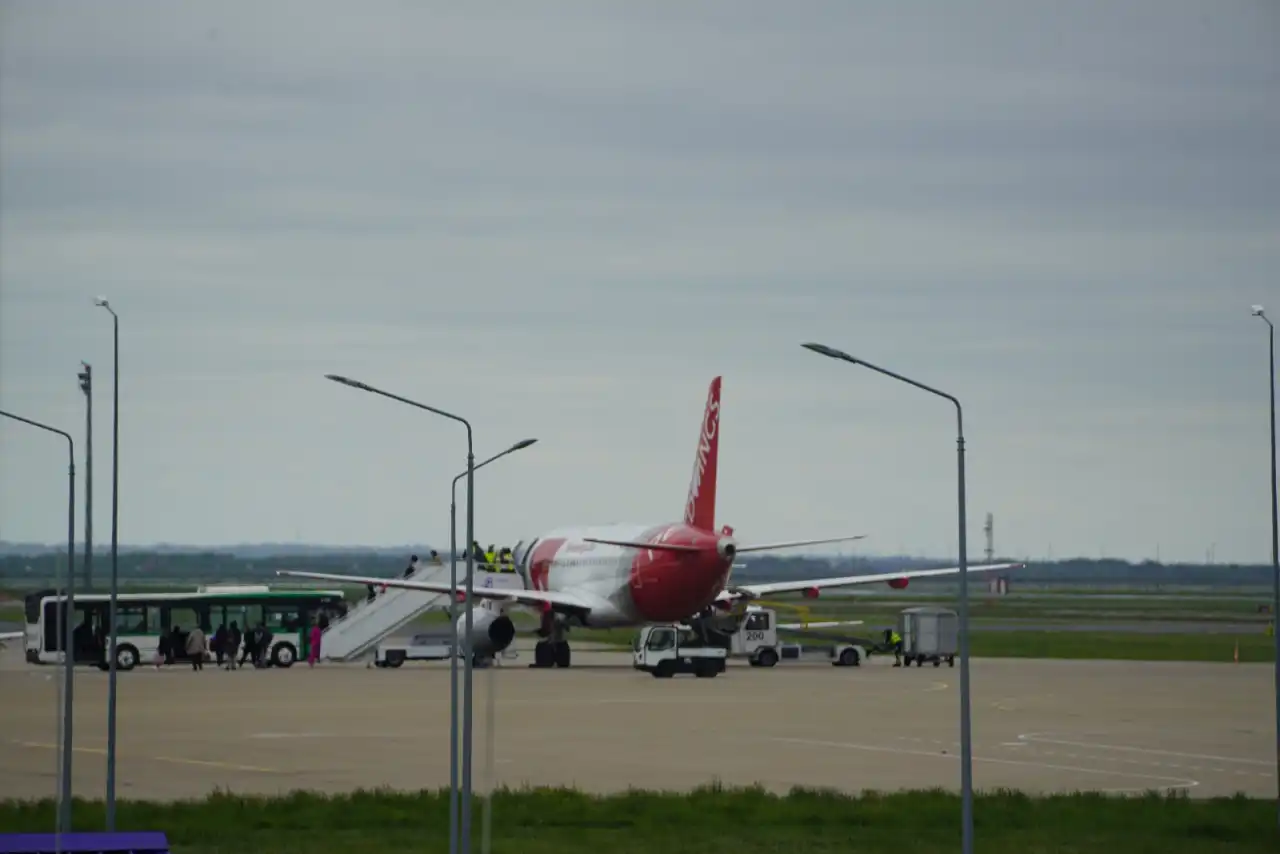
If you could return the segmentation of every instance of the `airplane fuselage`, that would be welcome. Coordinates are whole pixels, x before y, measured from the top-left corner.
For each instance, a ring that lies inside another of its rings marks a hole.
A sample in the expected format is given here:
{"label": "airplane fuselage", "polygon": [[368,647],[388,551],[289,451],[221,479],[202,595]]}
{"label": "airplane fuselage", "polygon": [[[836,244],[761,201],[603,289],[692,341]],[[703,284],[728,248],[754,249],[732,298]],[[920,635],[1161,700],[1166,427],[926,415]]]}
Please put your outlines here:
{"label": "airplane fuselage", "polygon": [[[527,589],[552,592],[571,592],[591,608],[582,625],[604,628],[673,621],[687,618],[709,606],[726,585],[734,558],[729,537],[679,523],[653,525],[623,524],[559,529],[548,532],[515,554]],[[691,547],[699,551],[681,552],[616,546],[587,541],[591,538]]]}

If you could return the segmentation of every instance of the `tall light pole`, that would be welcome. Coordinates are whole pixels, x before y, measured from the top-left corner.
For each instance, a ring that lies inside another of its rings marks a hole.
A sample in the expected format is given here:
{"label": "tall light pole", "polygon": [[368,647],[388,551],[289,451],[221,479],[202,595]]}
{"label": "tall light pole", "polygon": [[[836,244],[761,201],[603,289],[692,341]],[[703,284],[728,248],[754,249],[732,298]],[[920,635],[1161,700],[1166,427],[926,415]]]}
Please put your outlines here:
{"label": "tall light pole", "polygon": [[[74,585],[75,489],[74,442],[70,434],[56,428],[22,417],[10,412],[0,410],[0,415],[64,437],[68,444],[68,547],[65,584],[65,615],[61,620],[63,653],[63,690],[61,738],[61,765],[59,777],[58,829],[63,833],[71,832],[73,732],[73,671]],[[61,617],[62,608],[57,610]]]}
{"label": "tall light pole", "polygon": [[85,476],[86,480],[85,493],[85,530],[86,546],[83,560],[85,589],[88,593],[92,588],[92,503],[93,499],[92,484],[92,372],[90,363],[82,362],[82,370],[78,375],[80,387],[86,398],[86,455]]}
{"label": "tall light pole", "polygon": [[[464,718],[465,742],[463,746],[463,757],[465,796],[462,800],[462,823],[460,841],[462,850],[470,853],[470,788],[472,693],[472,666],[470,646],[470,638],[473,628],[472,610],[467,608],[464,644],[466,658],[464,664],[465,691],[464,696]],[[459,422],[465,426],[467,435],[467,542],[471,542],[474,537],[474,461],[472,427],[467,420],[459,416],[373,387],[359,381],[333,374],[326,374],[327,379],[364,391],[379,395]],[[468,548],[466,564],[466,587],[465,596],[468,603],[473,599],[474,568],[472,552]],[[451,838],[450,854],[458,854],[458,849]],[[456,599],[456,580],[453,597]]]}
{"label": "tall light pole", "polygon": [[958,509],[959,570],[960,590],[959,621],[962,781],[962,854],[973,854],[972,768],[969,663],[966,502],[963,421],[961,403],[954,396],[821,344],[805,343],[803,347],[819,354],[862,366],[948,400],[955,406],[957,421]]}
{"label": "tall light pole", "polygon": [[[452,629],[451,666],[451,719],[450,780],[451,791],[450,816],[450,852],[455,852],[458,784],[457,680],[458,640],[456,606],[457,567],[456,554],[456,487],[459,479],[467,475],[465,471],[453,478],[451,489],[450,523],[451,535],[451,583],[450,616]],[[473,467],[475,471],[504,456],[531,446],[538,439],[525,439]],[[492,809],[491,794],[486,800],[482,834],[482,853],[487,854]],[[493,692],[491,681],[489,696],[489,720],[492,721]],[[469,538],[466,548],[471,552],[471,542]],[[471,608],[473,603],[468,599],[466,607]]]}
{"label": "tall light pole", "polygon": [[[1275,656],[1274,683],[1276,696],[1275,707],[1277,726],[1276,760],[1278,785],[1280,785],[1280,529],[1280,509],[1277,505],[1276,437],[1274,327],[1261,305],[1253,305],[1252,315],[1259,317],[1269,326],[1270,453],[1270,481],[1272,502],[1271,515],[1272,537],[1273,587],[1272,613],[1274,630]],[[1277,819],[1280,824],[1280,790],[1278,790],[1278,802]]]}
{"label": "tall light pole", "polygon": [[119,329],[118,316],[105,297],[97,297],[94,304],[105,309],[113,316],[113,437],[111,556],[109,615],[109,675],[107,721],[107,760],[105,810],[107,832],[115,832],[115,821],[117,664],[118,546],[119,399]]}

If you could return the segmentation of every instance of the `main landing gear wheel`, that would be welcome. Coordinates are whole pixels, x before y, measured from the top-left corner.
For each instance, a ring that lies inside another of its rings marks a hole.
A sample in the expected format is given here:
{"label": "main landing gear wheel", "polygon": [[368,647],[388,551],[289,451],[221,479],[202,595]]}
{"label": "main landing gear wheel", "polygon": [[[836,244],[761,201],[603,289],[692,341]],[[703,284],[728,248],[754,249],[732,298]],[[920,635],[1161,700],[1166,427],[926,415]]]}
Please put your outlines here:
{"label": "main landing gear wheel", "polygon": [[571,663],[571,653],[569,644],[565,641],[540,641],[535,644],[534,657],[534,662],[530,667],[541,668],[549,668],[553,667],[568,668]]}

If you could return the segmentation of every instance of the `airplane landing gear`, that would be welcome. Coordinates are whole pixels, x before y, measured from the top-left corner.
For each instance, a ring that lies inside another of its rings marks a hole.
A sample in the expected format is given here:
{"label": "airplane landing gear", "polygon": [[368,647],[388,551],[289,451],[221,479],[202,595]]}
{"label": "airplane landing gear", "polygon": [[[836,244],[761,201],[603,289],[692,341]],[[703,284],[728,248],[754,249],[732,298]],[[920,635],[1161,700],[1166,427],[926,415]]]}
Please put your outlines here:
{"label": "airplane landing gear", "polygon": [[571,653],[568,641],[560,640],[558,641],[540,641],[535,645],[534,656],[534,662],[530,667],[541,668],[549,668],[553,667],[568,668],[571,662]]}
{"label": "airplane landing gear", "polygon": [[569,644],[565,639],[566,630],[564,626],[550,615],[546,615],[540,628],[539,635],[548,639],[538,641],[535,646],[534,655],[534,662],[529,666],[537,668],[549,668],[554,667],[569,668],[571,660],[571,656]]}

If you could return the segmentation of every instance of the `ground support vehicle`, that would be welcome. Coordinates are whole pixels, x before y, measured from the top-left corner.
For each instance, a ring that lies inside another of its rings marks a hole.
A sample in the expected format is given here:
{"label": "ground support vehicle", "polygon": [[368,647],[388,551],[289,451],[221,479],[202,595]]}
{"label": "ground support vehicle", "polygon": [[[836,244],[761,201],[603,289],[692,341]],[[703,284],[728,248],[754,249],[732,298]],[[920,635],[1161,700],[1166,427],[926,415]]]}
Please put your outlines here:
{"label": "ground support vehicle", "polygon": [[868,645],[859,639],[831,638],[833,644],[810,646],[778,640],[778,629],[797,631],[842,625],[856,625],[859,621],[788,624],[779,625],[775,609],[753,607],[748,611],[738,630],[727,637],[730,657],[746,659],[752,667],[773,667],[782,660],[799,660],[817,655],[829,658],[834,666],[858,666],[868,658]]}
{"label": "ground support vehicle", "polygon": [[641,629],[633,643],[633,668],[650,673],[656,678],[669,678],[678,673],[690,673],[699,678],[713,678],[726,669],[727,651],[723,646],[708,644],[694,631],[686,627],[666,625],[651,625]]}
{"label": "ground support vehicle", "polygon": [[[430,633],[415,634],[406,642],[394,642],[381,644],[377,647],[371,665],[380,668],[398,668],[407,661],[432,661],[447,660],[452,656],[453,642],[452,635],[446,632]],[[488,667],[494,663],[495,656],[476,654],[472,665],[477,668]],[[502,658],[515,658],[518,654],[513,651],[503,651]]]}
{"label": "ground support vehicle", "polygon": [[923,606],[903,610],[900,615],[898,630],[902,638],[904,666],[909,666],[914,662],[918,668],[931,661],[934,667],[939,667],[944,660],[952,668],[959,651],[959,639],[958,616],[955,612],[944,608]]}

